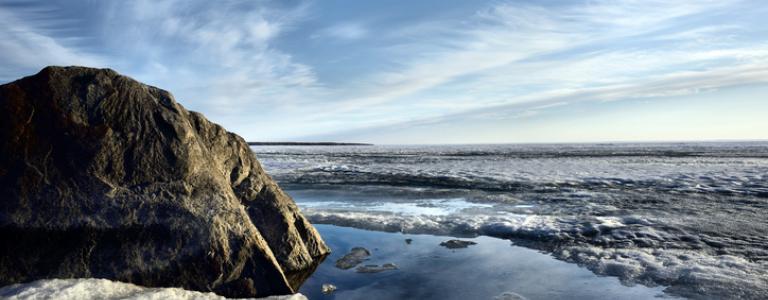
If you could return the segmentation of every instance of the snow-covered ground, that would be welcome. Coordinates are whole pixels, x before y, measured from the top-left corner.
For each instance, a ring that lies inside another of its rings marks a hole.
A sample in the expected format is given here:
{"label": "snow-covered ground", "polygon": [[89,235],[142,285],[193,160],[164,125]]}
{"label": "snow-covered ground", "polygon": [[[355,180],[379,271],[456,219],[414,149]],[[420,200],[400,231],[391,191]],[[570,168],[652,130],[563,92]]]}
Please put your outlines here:
{"label": "snow-covered ground", "polygon": [[[0,288],[0,298],[4,299],[27,300],[40,300],[44,299],[59,300],[86,300],[90,299],[97,300],[107,299],[136,300],[164,300],[168,299],[211,300],[222,300],[227,298],[211,293],[204,293],[175,288],[151,288],[139,286],[133,284],[113,281],[102,279],[89,278],[85,279],[58,279],[40,280],[29,283],[12,285]],[[259,299],[274,300],[306,300],[307,298],[300,294],[277,296]]]}

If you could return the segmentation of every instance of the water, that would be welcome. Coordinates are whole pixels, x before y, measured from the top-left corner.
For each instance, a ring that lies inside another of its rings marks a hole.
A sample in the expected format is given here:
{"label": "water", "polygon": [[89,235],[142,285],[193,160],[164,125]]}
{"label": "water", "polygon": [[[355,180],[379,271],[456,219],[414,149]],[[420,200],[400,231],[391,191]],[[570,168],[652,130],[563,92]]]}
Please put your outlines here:
{"label": "water", "polygon": [[[493,299],[505,293],[513,293],[529,299],[635,299],[671,298],[664,295],[661,287],[649,288],[641,286],[627,287],[622,285],[614,278],[596,276],[587,270],[555,259],[526,248],[511,245],[509,241],[486,237],[467,239],[478,243],[465,249],[451,250],[438,245],[448,238],[429,235],[419,235],[376,232],[329,225],[315,225],[333,252],[299,291],[311,299]],[[372,274],[355,273],[355,269],[342,270],[335,267],[333,263],[352,248],[363,245],[371,251],[370,259],[362,264],[376,264],[393,263],[397,265],[398,270]],[[339,288],[336,292],[326,295],[321,292],[321,285],[330,282]],[[407,244],[404,239],[411,239]]]}
{"label": "water", "polygon": [[479,235],[510,239],[519,245],[549,253],[555,258],[581,266],[597,274],[611,276],[628,285],[664,286],[667,293],[694,298],[733,298],[764,299],[768,294],[768,168],[768,143],[739,143],[536,145],[309,147],[253,147],[265,168],[295,199],[311,222],[391,232],[419,233],[471,237]]}

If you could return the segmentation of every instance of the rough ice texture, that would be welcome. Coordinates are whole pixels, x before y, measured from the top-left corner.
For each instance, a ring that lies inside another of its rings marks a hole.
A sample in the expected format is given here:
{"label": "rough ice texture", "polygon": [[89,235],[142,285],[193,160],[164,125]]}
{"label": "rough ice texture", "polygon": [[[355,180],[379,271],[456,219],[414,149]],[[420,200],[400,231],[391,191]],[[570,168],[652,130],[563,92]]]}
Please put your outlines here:
{"label": "rough ice texture", "polygon": [[[154,299],[161,300],[165,299],[184,300],[223,300],[228,299],[214,293],[205,293],[186,290],[179,288],[151,288],[139,286],[133,284],[100,279],[88,278],[90,279],[56,279],[40,280],[29,283],[12,285],[0,288],[0,298],[12,300],[38,300],[45,299],[68,300],[145,300]],[[301,294],[291,294],[293,295],[273,296],[257,299],[264,300],[308,300]]]}
{"label": "rough ice texture", "polygon": [[599,274],[615,276],[627,284],[664,285],[670,293],[701,299],[764,299],[768,292],[768,179],[768,143],[762,142],[729,143],[533,145],[397,146],[315,148],[262,147],[254,148],[270,171],[283,186],[288,186],[301,205],[306,202],[304,213],[313,222],[387,231],[463,236],[486,235],[510,239],[516,244],[546,251],[558,258],[580,264]]}
{"label": "rough ice texture", "polygon": [[[412,215],[395,213],[305,209],[305,213],[312,222],[384,231],[434,234],[465,237],[483,235],[511,239],[517,244],[534,248],[551,253],[557,258],[583,265],[598,274],[618,277],[625,285],[637,284],[669,286],[667,292],[699,299],[760,299],[768,293],[768,263],[765,259],[766,251],[761,236],[745,237],[743,241],[725,232],[710,236],[685,233],[683,229],[635,215],[616,217],[555,216],[511,213],[504,213],[504,205],[485,212],[460,213],[448,215]],[[715,244],[717,240],[727,240],[728,244]]]}
{"label": "rough ice texture", "polygon": [[110,70],[75,67],[47,67],[37,74],[0,86],[0,218],[0,285],[50,278],[97,277],[156,287],[177,287],[238,297],[250,297],[292,293],[329,250],[315,230],[300,213],[295,204],[264,171],[242,138],[207,120],[199,113],[187,111],[166,91],[143,84]]}
{"label": "rough ice texture", "polygon": [[257,149],[266,167],[279,182],[286,184],[374,184],[378,185],[459,188],[478,190],[512,192],[536,190],[545,192],[561,189],[644,189],[650,191],[684,193],[708,193],[730,195],[752,195],[768,197],[768,143],[762,142],[734,143],[602,144],[546,145],[480,145],[412,146],[336,147],[261,147]]}

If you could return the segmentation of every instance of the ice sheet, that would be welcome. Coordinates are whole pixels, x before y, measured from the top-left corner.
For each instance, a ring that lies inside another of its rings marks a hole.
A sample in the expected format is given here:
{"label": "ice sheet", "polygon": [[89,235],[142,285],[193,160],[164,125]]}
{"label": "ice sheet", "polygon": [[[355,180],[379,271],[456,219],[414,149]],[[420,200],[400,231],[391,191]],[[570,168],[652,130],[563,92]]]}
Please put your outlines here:
{"label": "ice sheet", "polygon": [[768,220],[768,143],[748,143],[543,145],[419,146],[329,147],[276,147],[254,148],[267,169],[294,198],[312,222],[386,231],[464,236],[485,235],[509,239],[520,245],[545,251],[560,259],[580,264],[598,274],[618,277],[628,284],[662,285],[677,294],[695,298],[730,298],[763,299],[768,293]]}

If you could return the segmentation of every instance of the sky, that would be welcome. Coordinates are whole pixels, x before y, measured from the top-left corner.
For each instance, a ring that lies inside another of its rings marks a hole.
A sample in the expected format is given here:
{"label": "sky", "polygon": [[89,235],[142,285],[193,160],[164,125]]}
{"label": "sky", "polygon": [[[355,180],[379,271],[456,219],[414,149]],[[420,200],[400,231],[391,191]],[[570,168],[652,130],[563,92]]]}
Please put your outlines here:
{"label": "sky", "polygon": [[393,144],[593,142],[620,141],[768,140],[768,6],[761,0],[482,1],[447,0],[325,1],[56,1],[24,1],[4,0],[0,2],[0,84],[33,74],[48,65],[80,65],[112,69],[143,82],[172,92],[178,102],[251,141],[337,141]]}

